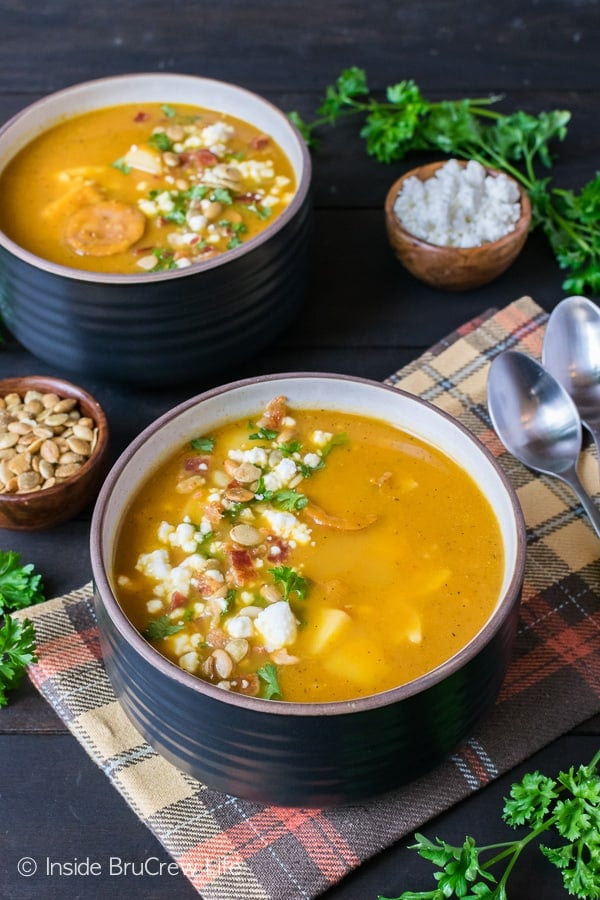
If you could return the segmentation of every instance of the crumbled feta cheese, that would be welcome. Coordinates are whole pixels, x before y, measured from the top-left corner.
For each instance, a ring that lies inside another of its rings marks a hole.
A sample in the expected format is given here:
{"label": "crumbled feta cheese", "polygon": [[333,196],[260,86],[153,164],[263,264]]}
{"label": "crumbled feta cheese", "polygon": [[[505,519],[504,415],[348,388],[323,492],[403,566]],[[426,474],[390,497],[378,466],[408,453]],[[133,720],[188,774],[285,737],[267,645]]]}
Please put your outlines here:
{"label": "crumbled feta cheese", "polygon": [[268,651],[273,651],[289,645],[295,641],[297,634],[297,623],[294,615],[287,601],[282,600],[274,603],[262,610],[255,620],[255,627],[260,634]]}
{"label": "crumbled feta cheese", "polygon": [[296,475],[297,469],[295,462],[288,457],[284,457],[277,463],[271,471],[265,474],[264,479],[264,485],[266,490],[272,491],[276,491],[288,485],[290,481]]}
{"label": "crumbled feta cheese", "polygon": [[237,462],[249,462],[260,467],[266,466],[268,457],[267,456],[267,451],[261,447],[253,447],[247,450],[239,450],[233,449],[228,452],[229,458]]}
{"label": "crumbled feta cheese", "polygon": [[170,568],[168,552],[164,549],[158,549],[149,553],[140,555],[136,564],[136,569],[145,575],[158,581],[165,579],[170,574]]}
{"label": "crumbled feta cheese", "polygon": [[238,638],[247,638],[253,636],[253,623],[250,617],[243,615],[236,615],[229,619],[225,624],[225,629],[231,637]]}
{"label": "crumbled feta cheese", "polygon": [[302,545],[310,543],[311,529],[299,521],[292,513],[270,509],[265,509],[262,514],[275,534],[287,540],[292,540]]}
{"label": "crumbled feta cheese", "polygon": [[305,465],[311,468],[315,468],[320,465],[321,461],[321,457],[315,453],[309,452],[304,455],[303,462]]}
{"label": "crumbled feta cheese", "polygon": [[518,187],[514,181],[503,174],[496,176],[488,175],[481,164],[471,159],[464,168],[455,160],[449,160],[429,179],[422,181],[414,175],[406,180],[394,203],[394,212],[405,228],[413,234],[433,244],[443,246],[472,247],[497,240],[513,230],[521,212]]}
{"label": "crumbled feta cheese", "polygon": [[331,440],[333,436],[332,433],[321,431],[323,430],[315,430],[312,435],[312,440],[315,445],[322,447],[328,444]]}
{"label": "crumbled feta cheese", "polygon": [[158,598],[154,598],[146,602],[146,606],[148,613],[153,614],[160,612],[163,608],[163,601]]}
{"label": "crumbled feta cheese", "polygon": [[273,162],[269,160],[262,161],[249,159],[251,160],[243,160],[238,162],[237,166],[243,178],[258,185],[272,181],[275,176]]}
{"label": "crumbled feta cheese", "polygon": [[235,131],[232,125],[222,122],[215,122],[203,128],[200,135],[201,140],[205,147],[210,147],[215,144],[225,143],[234,135]]}

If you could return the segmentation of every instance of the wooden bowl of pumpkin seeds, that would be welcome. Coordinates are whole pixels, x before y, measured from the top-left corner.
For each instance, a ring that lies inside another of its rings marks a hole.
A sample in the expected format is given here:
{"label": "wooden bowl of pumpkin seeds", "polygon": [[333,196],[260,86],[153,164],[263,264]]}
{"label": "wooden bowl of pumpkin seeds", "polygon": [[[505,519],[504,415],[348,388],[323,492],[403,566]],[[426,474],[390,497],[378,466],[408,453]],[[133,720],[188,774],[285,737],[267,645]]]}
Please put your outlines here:
{"label": "wooden bowl of pumpkin seeds", "polygon": [[52,527],[75,516],[94,500],[104,475],[108,446],[108,426],[104,412],[95,398],[82,388],[65,380],[44,376],[24,376],[0,380],[0,528],[19,530],[34,530]]}

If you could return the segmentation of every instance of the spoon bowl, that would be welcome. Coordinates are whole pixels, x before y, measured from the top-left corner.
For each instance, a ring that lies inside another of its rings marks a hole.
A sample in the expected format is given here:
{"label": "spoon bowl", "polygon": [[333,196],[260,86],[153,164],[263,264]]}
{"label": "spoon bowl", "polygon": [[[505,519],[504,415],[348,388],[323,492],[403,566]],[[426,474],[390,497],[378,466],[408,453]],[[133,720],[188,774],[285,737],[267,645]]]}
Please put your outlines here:
{"label": "spoon bowl", "polygon": [[572,296],[561,301],[552,312],[548,321],[544,338],[542,359],[544,367],[558,380],[572,398],[584,424],[592,434],[600,457],[600,310],[588,297]]}
{"label": "spoon bowl", "polygon": [[600,512],[580,482],[576,469],[582,441],[582,426],[575,404],[561,383],[537,361],[519,351],[507,351],[495,359],[490,368],[487,387],[488,409],[495,430],[509,452],[531,469],[557,477],[569,485],[578,497],[596,532],[600,538]]}

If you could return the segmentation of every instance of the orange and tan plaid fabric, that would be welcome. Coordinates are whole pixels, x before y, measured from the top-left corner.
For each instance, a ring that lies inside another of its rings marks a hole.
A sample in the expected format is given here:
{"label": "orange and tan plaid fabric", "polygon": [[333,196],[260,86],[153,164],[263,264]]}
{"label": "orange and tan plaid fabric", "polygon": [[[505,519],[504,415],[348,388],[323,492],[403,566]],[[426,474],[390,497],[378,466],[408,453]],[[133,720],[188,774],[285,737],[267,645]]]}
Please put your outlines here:
{"label": "orange and tan plaid fabric", "polygon": [[[491,428],[485,400],[487,369],[493,356],[513,347],[539,357],[547,315],[528,297],[466,326],[387,381],[432,401],[464,423],[497,455],[517,490],[528,524],[528,558],[522,610],[514,658],[495,708],[478,729],[447,761],[427,776],[386,797],[352,807],[319,810],[264,807],[212,791],[159,757],[125,718],[103,668],[90,586],[24,611],[36,625],[39,661],[30,671],[31,678],[98,765],[169,852],[206,900],[296,900],[316,897],[356,866],[523,760],[556,737],[600,711],[600,545],[571,491],[555,480],[533,474],[507,454]],[[581,457],[581,479],[597,497],[600,492],[597,459],[588,445]]]}

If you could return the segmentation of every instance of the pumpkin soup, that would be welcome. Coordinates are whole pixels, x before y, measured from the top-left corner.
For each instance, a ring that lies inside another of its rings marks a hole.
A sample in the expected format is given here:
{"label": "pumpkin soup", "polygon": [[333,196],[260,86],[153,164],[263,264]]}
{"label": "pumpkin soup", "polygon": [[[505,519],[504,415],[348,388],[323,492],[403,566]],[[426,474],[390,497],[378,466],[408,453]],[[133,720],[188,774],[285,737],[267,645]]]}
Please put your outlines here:
{"label": "pumpkin soup", "polygon": [[497,520],[489,504],[467,472],[434,447],[382,421],[337,411],[288,409],[286,398],[277,396],[253,422],[235,421],[195,438],[155,472],[129,506],[118,538],[114,571],[117,597],[131,621],[161,652],[184,669],[224,689],[271,699],[311,702],[352,699],[393,688],[431,670],[459,651],[482,627],[498,601],[503,571],[503,545]]}
{"label": "pumpkin soup", "polygon": [[253,126],[231,116],[194,106],[145,103],[103,108],[65,120],[37,137],[17,154],[0,175],[0,228],[17,244],[44,259],[74,268],[121,274],[137,274],[185,267],[236,247],[261,232],[288,205],[296,187],[291,164],[276,141]]}

